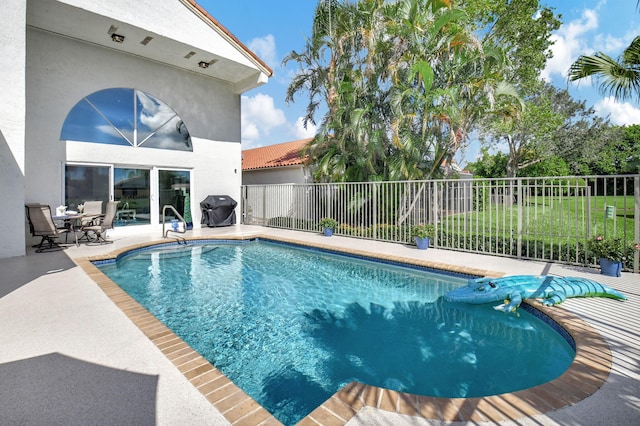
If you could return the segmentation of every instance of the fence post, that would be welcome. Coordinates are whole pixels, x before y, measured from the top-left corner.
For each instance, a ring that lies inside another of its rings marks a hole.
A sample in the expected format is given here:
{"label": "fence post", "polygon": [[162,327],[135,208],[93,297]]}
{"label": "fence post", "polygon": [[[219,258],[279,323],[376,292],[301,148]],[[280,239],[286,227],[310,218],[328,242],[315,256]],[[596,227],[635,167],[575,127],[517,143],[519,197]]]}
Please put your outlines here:
{"label": "fence post", "polygon": [[[376,240],[378,239],[378,186],[379,184],[375,182],[371,184],[373,193],[372,196],[373,201],[371,205],[371,210],[372,216],[371,225],[373,229],[373,239]],[[388,235],[384,236],[388,238]]]}
{"label": "fence post", "polygon": [[267,214],[266,210],[267,206],[266,203],[266,199],[267,185],[263,186],[263,195],[262,206],[263,216],[262,225],[265,226],[267,225],[267,221],[266,220]]}
{"label": "fence post", "polygon": [[[435,229],[435,236],[433,244],[436,249],[440,244],[440,229],[439,205],[440,199],[438,192],[439,190],[437,182],[433,181],[428,183],[429,187],[430,187],[433,194],[433,203],[432,208],[433,210],[432,219]],[[427,199],[426,195],[424,199]],[[426,220],[425,223],[429,223]]]}
{"label": "fence post", "polygon": [[248,189],[246,185],[241,185],[241,195],[242,193],[241,202],[241,224],[246,224],[247,220],[247,213],[246,215],[247,209],[247,191]]}
{"label": "fence post", "polygon": [[524,199],[523,194],[522,178],[517,178],[517,211],[518,215],[517,222],[517,258],[522,258],[522,243],[523,221],[523,203]]}
{"label": "fence post", "polygon": [[[634,179],[634,238],[634,244],[640,243],[640,176],[636,176]],[[640,250],[634,250],[633,272],[638,274],[639,270],[639,266]]]}

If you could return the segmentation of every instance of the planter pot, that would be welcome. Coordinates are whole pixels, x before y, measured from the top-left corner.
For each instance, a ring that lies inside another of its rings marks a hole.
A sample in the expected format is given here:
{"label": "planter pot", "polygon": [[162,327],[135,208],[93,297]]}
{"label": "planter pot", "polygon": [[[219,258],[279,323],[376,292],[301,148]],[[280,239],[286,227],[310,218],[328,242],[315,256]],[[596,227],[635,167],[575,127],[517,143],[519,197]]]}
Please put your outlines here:
{"label": "planter pot", "polygon": [[326,236],[332,236],[334,231],[333,228],[324,227],[323,234]]}
{"label": "planter pot", "polygon": [[609,260],[604,258],[600,258],[599,263],[600,261],[601,273],[603,275],[615,277],[620,277],[622,268],[622,262],[618,262]]}
{"label": "planter pot", "polygon": [[425,250],[428,248],[430,240],[429,237],[422,238],[418,237],[414,237],[415,242],[418,249]]}

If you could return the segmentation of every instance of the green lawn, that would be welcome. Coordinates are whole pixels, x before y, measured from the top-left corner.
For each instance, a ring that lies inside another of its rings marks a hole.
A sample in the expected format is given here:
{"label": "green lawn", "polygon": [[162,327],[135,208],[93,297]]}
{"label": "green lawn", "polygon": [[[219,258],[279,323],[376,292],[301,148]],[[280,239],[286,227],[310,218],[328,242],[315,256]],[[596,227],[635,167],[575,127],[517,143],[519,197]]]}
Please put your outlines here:
{"label": "green lawn", "polygon": [[[634,233],[633,206],[633,197],[592,197],[588,200],[583,197],[561,196],[559,197],[531,197],[521,207],[516,204],[509,206],[492,204],[479,211],[461,214],[445,215],[440,218],[439,231],[441,238],[440,244],[451,248],[455,248],[513,255],[517,254],[517,240],[521,237],[523,256],[542,259],[561,260],[581,263],[586,261],[584,243],[591,237],[602,235],[608,238],[614,235],[624,239],[631,245]],[[605,206],[615,206],[613,217],[607,218]],[[521,234],[518,235],[520,213],[522,216]]]}

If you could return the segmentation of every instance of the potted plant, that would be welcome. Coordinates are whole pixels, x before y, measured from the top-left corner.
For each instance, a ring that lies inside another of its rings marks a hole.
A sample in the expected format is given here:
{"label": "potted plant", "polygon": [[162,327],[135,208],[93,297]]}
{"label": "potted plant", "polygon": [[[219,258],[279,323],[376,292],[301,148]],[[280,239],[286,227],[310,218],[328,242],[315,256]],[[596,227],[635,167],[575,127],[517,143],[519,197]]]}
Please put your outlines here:
{"label": "potted plant", "polygon": [[601,269],[601,274],[609,276],[620,277],[623,263],[631,254],[634,248],[639,250],[640,244],[636,244],[632,246],[625,244],[622,239],[616,237],[607,239],[601,236],[598,236],[593,239],[588,241],[587,245],[589,250],[599,261]]}
{"label": "potted plant", "polygon": [[435,229],[434,225],[430,224],[419,224],[412,227],[411,234],[414,238],[417,248],[420,249],[426,250],[429,245],[430,239],[434,237],[435,233]]}
{"label": "potted plant", "polygon": [[337,221],[329,217],[323,217],[319,222],[320,227],[323,229],[323,232],[325,236],[332,236],[333,234],[334,229],[337,227],[338,223]]}

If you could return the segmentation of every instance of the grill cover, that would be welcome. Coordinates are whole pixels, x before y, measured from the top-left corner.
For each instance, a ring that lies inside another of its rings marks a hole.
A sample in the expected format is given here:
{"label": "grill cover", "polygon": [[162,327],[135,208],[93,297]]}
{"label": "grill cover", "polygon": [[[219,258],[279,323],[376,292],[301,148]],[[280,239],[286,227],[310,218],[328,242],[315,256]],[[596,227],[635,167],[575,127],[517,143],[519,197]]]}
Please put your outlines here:
{"label": "grill cover", "polygon": [[205,224],[210,227],[235,225],[236,221],[235,209],[237,202],[229,196],[225,195],[209,195],[200,203],[202,214],[201,224]]}

